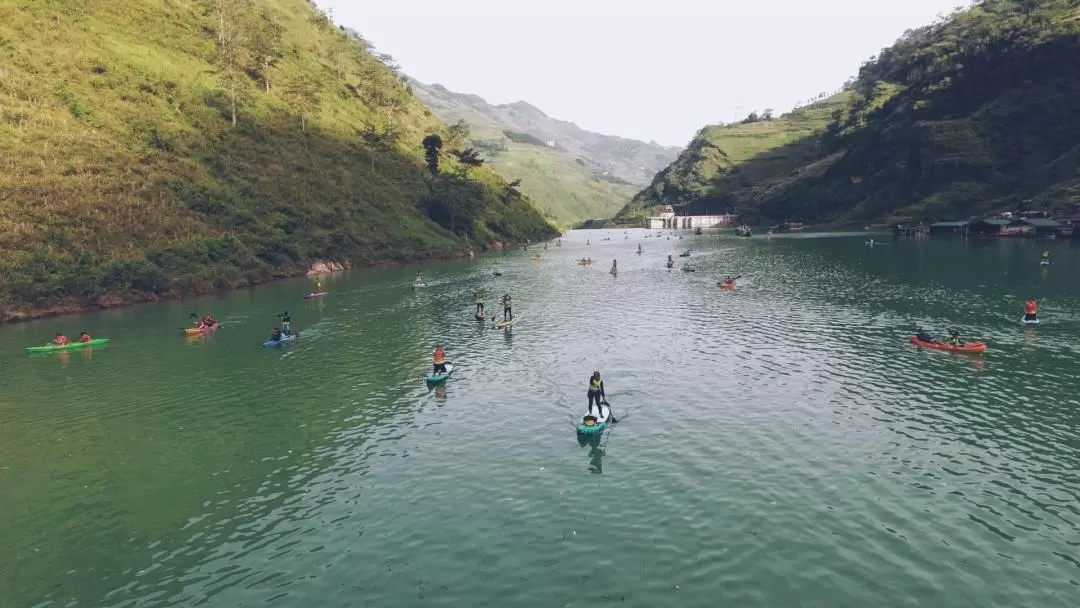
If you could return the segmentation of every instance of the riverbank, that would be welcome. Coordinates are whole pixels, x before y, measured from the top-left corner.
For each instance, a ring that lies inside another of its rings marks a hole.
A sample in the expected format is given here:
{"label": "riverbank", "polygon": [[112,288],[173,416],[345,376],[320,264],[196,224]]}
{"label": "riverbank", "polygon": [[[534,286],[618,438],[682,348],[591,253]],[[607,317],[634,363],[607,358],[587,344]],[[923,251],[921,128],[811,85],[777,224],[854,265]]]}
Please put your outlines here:
{"label": "riverbank", "polygon": [[[0,323],[8,325],[72,314],[112,309],[148,303],[188,298],[258,286],[280,280],[374,268],[387,267],[437,261],[465,259],[475,256],[475,250],[469,248],[457,251],[436,251],[426,255],[352,261],[316,260],[309,264],[277,268],[271,275],[246,277],[223,285],[196,286],[185,289],[173,288],[161,292],[139,291],[106,294],[92,301],[75,299],[53,306],[39,308],[11,306],[0,309]],[[480,250],[484,252],[501,251],[520,244],[497,241]]]}

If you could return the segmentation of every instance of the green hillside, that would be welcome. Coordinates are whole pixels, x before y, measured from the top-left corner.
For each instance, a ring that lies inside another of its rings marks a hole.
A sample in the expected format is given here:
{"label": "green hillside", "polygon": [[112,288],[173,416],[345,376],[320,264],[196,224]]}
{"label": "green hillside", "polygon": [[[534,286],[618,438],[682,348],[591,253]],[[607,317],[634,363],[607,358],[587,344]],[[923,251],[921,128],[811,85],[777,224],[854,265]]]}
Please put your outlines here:
{"label": "green hillside", "polygon": [[[865,64],[848,88],[849,99],[822,132],[801,139],[793,145],[814,152],[780,179],[748,180],[734,190],[729,179],[704,185],[683,204],[689,208],[711,199],[739,201],[739,214],[752,221],[857,222],[953,219],[1001,210],[1034,207],[1055,211],[1071,210],[1080,199],[1080,71],[1080,3],[1075,0],[988,0],[926,27],[907,32],[897,43]],[[689,192],[696,184],[681,178],[677,184]]]}
{"label": "green hillside", "polygon": [[662,205],[675,205],[684,213],[716,213],[739,209],[743,200],[753,189],[784,179],[793,170],[811,159],[820,150],[814,135],[823,131],[836,111],[843,108],[850,96],[847,92],[837,94],[776,118],[756,116],[738,124],[706,126],[698,133],[677,160],[655,176],[651,185],[637,194],[618,215],[623,218],[649,214]]}
{"label": "green hillside", "polygon": [[467,144],[477,147],[495,170],[506,180],[521,180],[521,190],[545,213],[564,224],[615,215],[654,174],[676,158],[678,148],[589,132],[571,123],[554,119],[526,102],[493,106],[478,96],[452,92],[440,85],[428,85],[412,80],[411,84],[417,96],[438,116],[451,125],[463,121],[468,127]]}
{"label": "green hillside", "polygon": [[527,201],[486,166],[470,166],[443,152],[435,173],[426,166],[422,140],[431,133],[449,137],[446,127],[416,100],[388,57],[375,57],[364,40],[345,33],[306,0],[51,0],[20,2],[0,19],[0,272],[0,318],[170,296],[249,284],[303,272],[317,259],[354,264],[455,255],[502,241],[547,238],[554,230]]}

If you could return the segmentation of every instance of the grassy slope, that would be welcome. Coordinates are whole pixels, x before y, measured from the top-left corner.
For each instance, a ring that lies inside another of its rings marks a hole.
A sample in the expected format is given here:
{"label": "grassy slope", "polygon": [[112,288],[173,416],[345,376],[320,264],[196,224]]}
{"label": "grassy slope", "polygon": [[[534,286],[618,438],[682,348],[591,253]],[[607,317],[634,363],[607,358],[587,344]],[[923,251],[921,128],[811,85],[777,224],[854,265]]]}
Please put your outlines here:
{"label": "grassy slope", "polygon": [[[659,202],[658,192],[687,210],[733,203],[747,219],[858,222],[950,219],[1027,206],[1070,212],[1080,194],[1080,76],[1073,66],[1080,65],[1080,11],[1075,0],[989,0],[936,24],[911,32],[862,68],[837,119],[830,121],[823,132],[788,143],[762,142],[775,147],[739,164],[737,142],[717,140],[712,133],[725,129],[707,128],[692,157],[685,155],[657,179],[662,188],[642,191],[624,213]],[[754,176],[749,168],[779,153],[798,162],[775,164],[777,170]]]}
{"label": "grassy slope", "polygon": [[[452,254],[495,239],[542,238],[552,230],[523,199],[500,200],[504,182],[486,168],[472,171],[484,206],[480,220],[454,235],[420,212],[431,192],[419,142],[426,135],[446,128],[407,92],[397,76],[303,0],[264,0],[258,4],[283,28],[277,45],[284,57],[269,70],[270,94],[256,76],[241,78],[238,126],[230,125],[228,96],[215,63],[217,18],[206,4],[193,0],[53,0],[21,3],[0,21],[0,276],[0,319],[47,309],[75,308],[246,284],[297,273],[318,258],[359,263]],[[320,105],[302,131],[298,109],[283,98],[284,84],[297,73],[307,74]],[[363,135],[390,131],[397,137],[365,140]]]}
{"label": "grassy slope", "polygon": [[504,179],[511,180],[521,178],[522,189],[533,201],[537,208],[553,217],[561,223],[567,224],[586,219],[611,216],[629,200],[637,190],[637,186],[607,181],[597,178],[592,170],[575,162],[571,157],[557,151],[532,145],[512,142],[505,140],[506,150],[490,160],[491,165]]}
{"label": "grassy slope", "polygon": [[675,162],[656,176],[652,184],[637,194],[619,214],[622,218],[650,214],[658,205],[667,204],[677,205],[683,213],[720,212],[740,207],[739,195],[742,188],[770,183],[781,179],[816,152],[815,136],[829,123],[831,115],[846,103],[849,94],[841,93],[771,120],[744,124],[714,125],[703,128]]}
{"label": "grassy slope", "polygon": [[568,153],[547,147],[513,142],[503,135],[504,125],[466,105],[441,103],[432,110],[448,124],[464,119],[470,126],[472,139],[499,143],[506,148],[496,155],[483,153],[495,171],[507,181],[522,179],[521,190],[527,194],[538,209],[562,224],[569,224],[586,219],[611,216],[630,200],[639,187],[631,185],[599,179],[592,168],[580,164]]}

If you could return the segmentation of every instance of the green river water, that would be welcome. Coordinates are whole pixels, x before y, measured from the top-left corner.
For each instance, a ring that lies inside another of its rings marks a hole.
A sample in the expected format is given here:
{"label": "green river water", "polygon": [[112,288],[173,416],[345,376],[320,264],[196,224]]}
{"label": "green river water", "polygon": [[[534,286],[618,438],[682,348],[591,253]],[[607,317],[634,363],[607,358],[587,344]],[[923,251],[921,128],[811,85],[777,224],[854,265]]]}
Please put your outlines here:
{"label": "green river water", "polygon": [[[461,262],[424,264],[427,289],[409,288],[416,266],[355,272],[328,278],[325,300],[303,301],[311,281],[285,281],[249,290],[0,328],[0,606],[405,606],[1074,607],[1080,604],[1080,315],[1080,249],[1068,241],[986,240],[900,240],[868,248],[865,235],[649,238],[635,231],[569,232],[562,245]],[[573,425],[586,407],[586,378],[600,369],[618,422],[596,443],[579,443]],[[916,349],[907,340],[920,325],[937,332],[954,325],[989,344],[989,353],[974,356]],[[61,330],[75,336],[82,328],[113,343],[92,351],[32,356],[23,351]],[[486,288],[489,318],[499,313],[499,296],[510,290],[521,323],[508,332],[472,320],[472,292]],[[443,388],[424,384],[433,343],[443,341],[456,370]],[[280,349],[260,347],[282,309],[288,309],[303,337]],[[192,312],[213,311],[224,328],[202,339],[179,332]],[[667,271],[663,259],[688,246],[697,272]],[[1041,298],[1041,326],[1018,324],[1024,298]],[[716,288],[721,273],[744,276],[733,291]],[[1051,267],[1037,265],[1044,246],[1054,253]],[[493,259],[506,275],[492,277]]]}

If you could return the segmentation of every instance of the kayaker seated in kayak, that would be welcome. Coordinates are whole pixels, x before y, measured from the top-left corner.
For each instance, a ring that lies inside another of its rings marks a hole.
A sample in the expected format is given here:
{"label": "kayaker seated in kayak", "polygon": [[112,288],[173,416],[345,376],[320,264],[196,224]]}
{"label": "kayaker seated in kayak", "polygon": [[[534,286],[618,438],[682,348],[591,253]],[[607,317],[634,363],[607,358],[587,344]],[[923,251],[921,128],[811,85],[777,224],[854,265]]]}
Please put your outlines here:
{"label": "kayaker seated in kayak", "polygon": [[57,333],[53,340],[53,344],[58,345],[67,345],[70,343],[68,338],[62,333]]}
{"label": "kayaker seated in kayak", "polygon": [[436,344],[435,349],[433,352],[433,375],[441,374],[445,374],[447,371],[445,363],[445,352],[442,344]]}
{"label": "kayaker seated in kayak", "polygon": [[513,303],[510,294],[504,294],[502,301],[504,309],[504,321],[509,321],[513,319],[512,306]]}
{"label": "kayaker seated in kayak", "polygon": [[928,343],[942,343],[937,337],[920,329],[916,337],[920,341]]}
{"label": "kayaker seated in kayak", "polygon": [[291,317],[288,311],[285,311],[278,316],[282,323],[281,331],[287,334],[291,334]]}
{"label": "kayaker seated in kayak", "polygon": [[91,341],[92,339],[91,335],[85,331],[80,332],[79,343],[86,343]]}
{"label": "kayaker seated in kayak", "polygon": [[207,313],[205,317],[201,320],[201,327],[206,328],[210,328],[218,324],[212,315],[213,314]]}
{"label": "kayaker seated in kayak", "polygon": [[960,334],[959,330],[955,329],[949,329],[950,336],[945,340],[945,344],[952,346],[963,346],[964,344],[960,338]]}
{"label": "kayaker seated in kayak", "polygon": [[736,278],[728,276],[723,279],[721,283],[724,286],[730,287],[735,285]]}
{"label": "kayaker seated in kayak", "polygon": [[483,292],[477,291],[475,295],[476,313],[475,311],[476,316],[484,316],[484,296]]}
{"label": "kayaker seated in kayak", "polygon": [[280,328],[274,328],[270,337],[268,341],[276,342],[280,342],[282,339],[282,332]]}
{"label": "kayaker seated in kayak", "polygon": [[1032,321],[1037,320],[1038,304],[1034,298],[1029,298],[1025,304],[1024,313],[1024,321]]}

